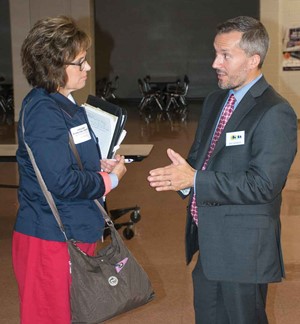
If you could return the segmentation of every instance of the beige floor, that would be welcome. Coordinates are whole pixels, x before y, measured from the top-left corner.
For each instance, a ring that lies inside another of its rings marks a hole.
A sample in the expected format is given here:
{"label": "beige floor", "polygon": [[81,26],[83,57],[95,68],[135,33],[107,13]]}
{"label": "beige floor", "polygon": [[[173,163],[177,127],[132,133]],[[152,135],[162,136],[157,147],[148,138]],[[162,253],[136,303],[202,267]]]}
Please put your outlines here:
{"label": "beige floor", "polygon": [[[186,266],[184,256],[184,230],[186,202],[180,199],[176,193],[157,193],[150,188],[146,180],[147,175],[150,169],[167,164],[166,150],[169,146],[186,156],[195,131],[197,117],[200,112],[200,103],[190,103],[188,116],[161,116],[153,114],[138,115],[135,105],[127,105],[129,116],[126,128],[128,133],[125,143],[151,143],[155,145],[149,157],[143,161],[130,164],[125,178],[117,189],[108,196],[108,209],[123,207],[140,206],[142,219],[135,227],[135,236],[130,240],[125,240],[128,246],[147,271],[152,281],[156,294],[155,300],[144,306],[106,322],[114,324],[190,324],[194,323],[192,300],[191,272],[194,265]],[[286,280],[279,284],[270,284],[267,308],[270,324],[296,324],[300,322],[300,204],[299,196],[300,182],[300,160],[299,155],[292,167],[284,192],[284,197],[282,209],[282,236],[287,274]],[[13,188],[0,188],[0,323],[7,324],[18,324],[18,302],[17,289],[11,266],[11,234],[17,207],[17,190]],[[0,184],[18,184],[17,172],[15,163],[0,163]],[[14,128],[4,123],[0,127],[0,143],[15,143]],[[130,218],[128,214],[118,220],[125,221]]]}

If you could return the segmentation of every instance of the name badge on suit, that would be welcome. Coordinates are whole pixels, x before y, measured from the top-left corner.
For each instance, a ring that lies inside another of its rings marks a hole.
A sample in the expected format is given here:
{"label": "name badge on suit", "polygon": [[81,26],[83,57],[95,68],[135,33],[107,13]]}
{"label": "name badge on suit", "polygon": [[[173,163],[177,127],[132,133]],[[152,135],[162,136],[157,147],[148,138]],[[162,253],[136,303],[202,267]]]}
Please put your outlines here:
{"label": "name badge on suit", "polygon": [[234,132],[230,132],[226,133],[226,146],[230,146],[243,145],[245,144],[245,131],[238,131]]}

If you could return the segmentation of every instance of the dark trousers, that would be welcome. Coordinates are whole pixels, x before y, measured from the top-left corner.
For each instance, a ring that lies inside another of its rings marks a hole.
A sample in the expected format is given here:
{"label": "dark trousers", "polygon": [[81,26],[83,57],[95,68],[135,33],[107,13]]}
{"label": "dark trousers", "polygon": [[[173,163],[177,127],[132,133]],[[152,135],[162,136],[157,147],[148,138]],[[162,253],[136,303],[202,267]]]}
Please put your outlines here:
{"label": "dark trousers", "polygon": [[214,281],[208,280],[204,274],[200,260],[198,257],[198,261],[192,274],[194,290],[194,304],[196,324],[269,324],[265,310],[267,291],[267,284],[250,284],[230,282]]}

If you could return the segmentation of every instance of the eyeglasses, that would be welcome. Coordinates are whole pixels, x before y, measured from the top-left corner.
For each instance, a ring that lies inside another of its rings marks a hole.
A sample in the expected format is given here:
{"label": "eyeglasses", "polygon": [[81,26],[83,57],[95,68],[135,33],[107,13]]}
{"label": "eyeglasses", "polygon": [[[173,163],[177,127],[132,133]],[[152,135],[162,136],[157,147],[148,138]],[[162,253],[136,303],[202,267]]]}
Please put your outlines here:
{"label": "eyeglasses", "polygon": [[87,60],[85,57],[82,62],[66,62],[65,65],[70,65],[79,66],[80,71],[82,71],[86,68],[87,64]]}

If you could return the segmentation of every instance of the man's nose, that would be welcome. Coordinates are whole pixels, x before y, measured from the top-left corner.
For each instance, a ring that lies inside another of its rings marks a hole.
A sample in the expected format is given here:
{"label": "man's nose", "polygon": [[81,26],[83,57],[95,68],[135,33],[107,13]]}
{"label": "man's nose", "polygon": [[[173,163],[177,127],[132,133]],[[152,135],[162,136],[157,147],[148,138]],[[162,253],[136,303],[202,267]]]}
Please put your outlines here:
{"label": "man's nose", "polygon": [[220,58],[216,56],[212,64],[212,67],[215,69],[221,68],[220,67],[222,63],[221,64],[221,60]]}

